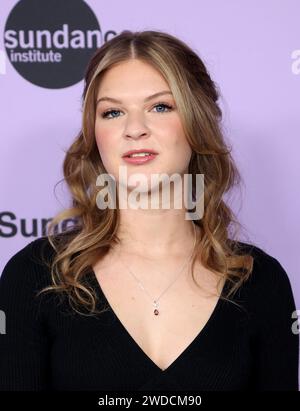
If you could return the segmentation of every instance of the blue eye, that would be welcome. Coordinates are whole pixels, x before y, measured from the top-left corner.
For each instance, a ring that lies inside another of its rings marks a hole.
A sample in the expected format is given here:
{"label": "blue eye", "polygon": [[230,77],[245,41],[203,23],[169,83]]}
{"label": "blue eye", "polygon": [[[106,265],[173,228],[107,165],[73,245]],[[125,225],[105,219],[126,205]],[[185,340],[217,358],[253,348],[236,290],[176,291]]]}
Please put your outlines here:
{"label": "blue eye", "polygon": [[[159,107],[164,107],[168,109],[169,112],[173,107],[164,103],[159,103],[157,104],[153,107],[157,107],[161,106]],[[161,113],[165,112],[167,111],[157,111]]]}
{"label": "blue eye", "polygon": [[[109,110],[107,111],[102,113],[102,118],[111,119],[119,117],[117,116],[107,117],[111,114],[116,113],[120,113],[120,110]],[[173,107],[167,104],[163,103],[157,103],[153,108],[159,107],[163,107],[168,110],[166,111],[167,110],[162,111],[158,111],[158,113],[164,113],[172,110]]]}
{"label": "blue eye", "polygon": [[[108,115],[112,113],[116,113],[121,111],[118,110],[111,110],[104,112],[102,115],[103,118],[108,118]],[[117,118],[115,117],[109,117],[112,118]]]}

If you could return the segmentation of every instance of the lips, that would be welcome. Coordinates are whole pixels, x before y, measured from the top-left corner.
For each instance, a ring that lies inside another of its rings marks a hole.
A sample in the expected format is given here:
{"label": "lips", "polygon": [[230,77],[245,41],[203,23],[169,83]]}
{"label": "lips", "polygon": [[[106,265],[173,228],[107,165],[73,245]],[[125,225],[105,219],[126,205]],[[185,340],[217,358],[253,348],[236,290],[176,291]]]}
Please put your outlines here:
{"label": "lips", "polygon": [[122,157],[129,157],[131,154],[140,153],[146,152],[144,153],[158,154],[157,152],[151,149],[145,148],[141,149],[137,149],[128,151],[123,154]]}
{"label": "lips", "polygon": [[129,164],[133,165],[137,165],[137,166],[145,164],[150,162],[154,160],[158,155],[158,154],[149,153],[148,155],[136,156],[127,156],[123,157],[123,161],[124,161]]}

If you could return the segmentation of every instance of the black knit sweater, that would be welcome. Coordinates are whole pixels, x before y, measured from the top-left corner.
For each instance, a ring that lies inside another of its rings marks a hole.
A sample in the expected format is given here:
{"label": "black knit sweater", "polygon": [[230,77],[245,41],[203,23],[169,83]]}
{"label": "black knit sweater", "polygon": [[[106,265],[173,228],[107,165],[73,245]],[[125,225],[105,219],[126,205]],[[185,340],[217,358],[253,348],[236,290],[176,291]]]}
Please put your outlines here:
{"label": "black knit sweater", "polygon": [[296,309],[290,282],[287,274],[279,262],[260,248],[241,243],[254,256],[254,268],[249,280],[245,282],[233,298],[239,305],[220,299],[207,323],[192,342],[167,369],[161,370],[141,349],[126,330],[109,305],[92,270],[85,279],[96,291],[99,298],[98,309],[108,305],[108,310],[102,314],[92,317],[80,315],[70,308],[67,298],[61,301],[52,293],[36,297],[36,292],[51,283],[49,268],[38,263],[36,258],[43,248],[50,258],[52,250],[45,236],[33,241],[15,254],[6,264],[0,280],[0,308],[6,315],[6,334],[0,334],[0,390],[200,390],[204,391],[267,390],[298,390],[299,335],[291,325],[295,322],[291,315]]}

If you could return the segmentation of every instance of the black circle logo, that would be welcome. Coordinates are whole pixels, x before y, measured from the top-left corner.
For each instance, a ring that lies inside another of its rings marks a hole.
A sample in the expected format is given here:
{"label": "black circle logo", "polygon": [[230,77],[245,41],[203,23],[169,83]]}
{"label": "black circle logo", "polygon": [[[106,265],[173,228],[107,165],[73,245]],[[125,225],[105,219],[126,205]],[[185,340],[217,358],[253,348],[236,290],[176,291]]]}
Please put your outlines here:
{"label": "black circle logo", "polygon": [[20,0],[11,11],[6,22],[4,34],[4,44],[8,58],[18,73],[24,78],[34,84],[45,88],[56,89],[67,87],[75,84],[82,80],[87,63],[96,50],[102,45],[102,35],[97,18],[89,6],[83,0]]}

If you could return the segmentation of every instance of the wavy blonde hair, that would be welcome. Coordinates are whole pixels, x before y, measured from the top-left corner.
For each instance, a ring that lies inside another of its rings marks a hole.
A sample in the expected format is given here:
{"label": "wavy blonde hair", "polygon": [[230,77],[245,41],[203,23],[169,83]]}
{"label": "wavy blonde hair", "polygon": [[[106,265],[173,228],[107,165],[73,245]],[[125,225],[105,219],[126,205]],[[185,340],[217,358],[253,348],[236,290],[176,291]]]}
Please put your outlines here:
{"label": "wavy blonde hair", "polygon": [[[253,256],[243,251],[242,243],[237,240],[237,234],[242,226],[237,220],[229,206],[223,200],[223,195],[241,182],[241,177],[231,155],[231,148],[226,144],[221,128],[222,113],[217,101],[221,95],[200,57],[182,41],[172,35],[159,31],[144,31],[133,32],[127,29],[101,46],[90,60],[85,75],[85,81],[82,99],[82,125],[80,131],[66,153],[63,164],[63,174],[72,198],[72,205],[55,216],[49,224],[46,235],[55,252],[52,260],[46,262],[51,269],[52,284],[41,291],[53,291],[67,295],[72,308],[79,313],[91,315],[105,310],[97,310],[97,292],[84,282],[85,276],[94,264],[108,252],[113,243],[117,244],[120,240],[117,234],[119,223],[119,208],[98,209],[96,199],[99,189],[95,183],[99,174],[107,173],[102,163],[95,139],[96,96],[102,75],[114,65],[129,59],[139,59],[151,65],[158,70],[168,83],[173,95],[179,112],[186,137],[192,149],[189,171],[193,176],[203,172],[205,180],[204,203],[204,216],[200,219],[192,222],[201,228],[192,257],[192,269],[198,259],[208,269],[230,284],[226,293],[221,298],[229,299],[249,276],[253,268]],[[76,221],[75,227],[57,235],[57,226],[63,221],[70,219]],[[233,231],[229,239],[231,227]]]}

